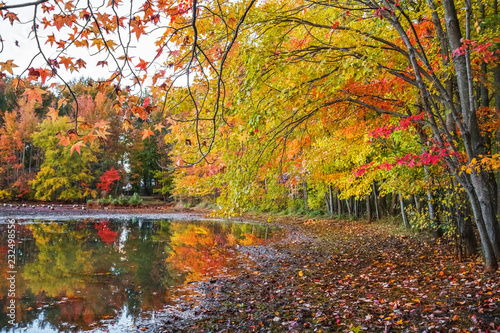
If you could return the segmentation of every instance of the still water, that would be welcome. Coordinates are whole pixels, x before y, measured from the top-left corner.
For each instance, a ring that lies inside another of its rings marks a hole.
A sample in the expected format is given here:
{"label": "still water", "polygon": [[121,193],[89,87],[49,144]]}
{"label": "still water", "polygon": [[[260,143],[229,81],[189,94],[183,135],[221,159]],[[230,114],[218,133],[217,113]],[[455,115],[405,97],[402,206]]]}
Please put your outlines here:
{"label": "still water", "polygon": [[261,225],[214,221],[179,221],[168,219],[153,220],[137,218],[122,220],[85,218],[76,220],[60,221],[30,220],[16,221],[16,237],[15,290],[16,322],[13,327],[9,322],[8,311],[9,274],[12,270],[8,261],[9,246],[8,237],[8,224],[0,224],[0,328],[0,332],[44,332],[113,331],[123,327],[133,327],[137,321],[145,318],[150,319],[167,307],[175,305],[176,300],[189,294],[195,282],[239,274],[243,270],[251,268],[252,262],[237,249],[243,246],[258,245],[279,234],[278,230]]}

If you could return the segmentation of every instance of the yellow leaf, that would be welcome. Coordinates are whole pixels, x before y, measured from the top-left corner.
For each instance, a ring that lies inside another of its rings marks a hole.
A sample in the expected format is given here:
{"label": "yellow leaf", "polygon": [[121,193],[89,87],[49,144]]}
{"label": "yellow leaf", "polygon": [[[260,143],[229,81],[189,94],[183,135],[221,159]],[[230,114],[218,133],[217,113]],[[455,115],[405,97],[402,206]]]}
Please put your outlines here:
{"label": "yellow leaf", "polygon": [[10,73],[12,75],[13,73],[12,68],[14,67],[18,67],[17,65],[13,64],[13,60],[8,60],[5,62],[0,62],[0,66],[2,71],[6,71]]}
{"label": "yellow leaf", "polygon": [[54,122],[58,117],[58,110],[51,107],[49,107],[49,112],[47,114],[48,117],[50,117],[52,122]]}

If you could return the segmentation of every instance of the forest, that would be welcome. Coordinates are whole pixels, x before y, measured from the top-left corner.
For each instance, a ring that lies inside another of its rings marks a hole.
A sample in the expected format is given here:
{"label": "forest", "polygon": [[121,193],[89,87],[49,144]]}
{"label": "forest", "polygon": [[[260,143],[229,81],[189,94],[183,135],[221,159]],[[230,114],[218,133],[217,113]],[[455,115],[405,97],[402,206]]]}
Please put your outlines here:
{"label": "forest", "polygon": [[[1,33],[0,136],[0,200],[84,201],[135,193],[191,203],[206,202],[216,204],[219,215],[232,216],[253,210],[283,214],[333,215],[346,219],[366,218],[371,221],[397,215],[406,228],[427,231],[454,242],[459,258],[482,252],[486,271],[496,271],[500,257],[500,186],[499,115],[500,105],[499,24],[498,1],[442,0],[360,0],[338,1],[314,0],[233,1],[161,0],[133,4],[119,0],[87,2],[60,0],[0,5],[4,28]],[[6,51],[16,49],[20,40],[8,40],[9,30],[25,24],[32,28],[25,38],[35,44],[29,64],[20,63]],[[76,78],[88,68],[101,68],[99,78]],[[153,44],[153,52],[137,53],[147,42]],[[28,18],[20,17],[19,8],[30,11]]]}

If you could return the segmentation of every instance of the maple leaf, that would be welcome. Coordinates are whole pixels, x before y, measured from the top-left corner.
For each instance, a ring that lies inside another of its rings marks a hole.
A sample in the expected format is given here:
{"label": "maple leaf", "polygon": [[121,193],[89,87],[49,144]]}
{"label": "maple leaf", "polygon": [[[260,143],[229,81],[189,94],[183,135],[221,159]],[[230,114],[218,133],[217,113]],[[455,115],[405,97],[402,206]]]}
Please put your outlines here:
{"label": "maple leaf", "polygon": [[68,137],[64,136],[60,135],[62,136],[59,136],[60,142],[59,140],[58,145],[67,146],[70,144],[70,141]]}
{"label": "maple leaf", "polygon": [[132,129],[133,129],[133,127],[132,123],[128,120],[124,120],[122,126],[125,130]]}
{"label": "maple leaf", "polygon": [[137,67],[142,70],[147,71],[147,65],[150,63],[143,60],[144,59],[139,58],[140,62],[139,64],[134,67]]}
{"label": "maple leaf", "polygon": [[100,66],[105,67],[103,66],[108,65],[108,62],[106,61],[98,61],[96,66]]}
{"label": "maple leaf", "polygon": [[97,46],[98,50],[101,50],[104,46],[104,41],[100,38],[95,38],[91,40],[93,41],[92,42],[91,46]]}
{"label": "maple leaf", "polygon": [[156,125],[155,124],[154,129],[161,132],[162,129],[166,127],[164,126],[160,123]]}
{"label": "maple leaf", "polygon": [[72,8],[75,8],[75,5],[73,5],[73,1],[67,1],[65,4],[64,8],[68,11],[70,12],[74,9]]}
{"label": "maple leaf", "polygon": [[20,21],[16,14],[12,12],[7,12],[9,13],[5,14],[5,18],[3,19],[9,19],[9,20],[11,24],[12,26],[15,20],[16,20],[20,22]]}
{"label": "maple leaf", "polygon": [[59,108],[67,102],[66,98],[63,98],[59,99],[59,100],[57,104],[58,108]]}
{"label": "maple leaf", "polygon": [[55,14],[53,17],[53,25],[57,28],[58,32],[65,24],[65,15],[61,15]]}
{"label": "maple leaf", "polygon": [[114,41],[112,40],[109,40],[105,41],[106,46],[112,50],[114,50],[118,44]]}
{"label": "maple leaf", "polygon": [[93,133],[93,131],[92,131],[90,132],[86,135],[82,137],[82,141],[83,139],[84,143],[88,143],[87,142],[93,143],[94,141],[98,136]]}
{"label": "maple leaf", "polygon": [[102,128],[104,129],[100,129],[96,130],[96,133],[99,138],[106,139],[108,135],[112,134],[108,132],[107,133],[106,128]]}
{"label": "maple leaf", "polygon": [[133,114],[144,120],[148,120],[147,119],[149,115],[144,109],[142,106],[139,106],[137,105],[132,108],[132,112],[135,113]]}
{"label": "maple leaf", "polygon": [[109,123],[111,122],[108,121],[101,120],[99,121],[94,124],[94,128],[107,128],[109,127]]}
{"label": "maple leaf", "polygon": [[55,35],[53,34],[48,36],[47,37],[47,42],[46,40],[45,44],[50,43],[51,47],[52,46],[54,45],[52,44],[56,42],[55,37]]}
{"label": "maple leaf", "polygon": [[64,65],[66,69],[67,69],[72,66],[74,66],[72,59],[74,58],[70,57],[61,56],[59,62],[59,63]]}
{"label": "maple leaf", "polygon": [[75,129],[70,129],[66,131],[67,136],[72,140],[74,140],[78,139],[78,134]]}
{"label": "maple leaf", "polygon": [[86,146],[85,145],[83,141],[77,141],[76,143],[72,145],[70,155],[72,155],[75,150],[81,155],[80,147]]}
{"label": "maple leaf", "polygon": [[86,62],[84,60],[80,59],[76,60],[76,65],[80,68],[86,68]]}
{"label": "maple leaf", "polygon": [[66,41],[60,40],[58,41],[56,41],[57,47],[58,48],[64,49],[66,44]]}
{"label": "maple leaf", "polygon": [[140,20],[134,19],[132,20],[131,20],[130,24],[132,27],[131,32],[136,34],[137,39],[138,41],[141,35],[147,33],[145,32],[145,28],[142,24]]}
{"label": "maple leaf", "polygon": [[13,73],[12,68],[15,67],[19,67],[13,63],[13,60],[8,60],[5,62],[0,62],[1,71],[5,71],[9,72],[12,76]]}
{"label": "maple leaf", "polygon": [[26,89],[26,91],[22,94],[25,95],[28,97],[28,102],[33,101],[31,100],[36,100],[42,103],[42,95],[46,93],[46,91],[37,86],[33,87],[35,88],[30,89]]}
{"label": "maple leaf", "polygon": [[42,83],[45,84],[47,76],[50,74],[50,70],[46,69],[39,69],[37,70],[40,76]]}
{"label": "maple leaf", "polygon": [[149,136],[154,136],[154,132],[149,128],[141,132],[142,135],[143,133],[142,140],[146,140],[144,139],[151,137]]}
{"label": "maple leaf", "polygon": [[48,117],[50,117],[52,122],[54,122],[58,117],[59,113],[57,109],[50,107],[49,108],[49,112],[47,114]]}

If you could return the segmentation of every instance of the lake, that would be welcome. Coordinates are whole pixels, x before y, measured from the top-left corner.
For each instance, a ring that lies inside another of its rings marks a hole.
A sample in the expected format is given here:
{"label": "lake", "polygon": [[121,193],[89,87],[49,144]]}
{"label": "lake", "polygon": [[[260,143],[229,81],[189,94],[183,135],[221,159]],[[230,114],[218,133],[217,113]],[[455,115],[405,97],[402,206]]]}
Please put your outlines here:
{"label": "lake", "polygon": [[[196,296],[196,283],[234,276],[251,269],[254,263],[240,250],[247,246],[261,245],[280,234],[280,230],[263,225],[218,221],[191,221],[171,219],[152,219],[136,217],[127,219],[87,218],[61,221],[53,220],[17,220],[10,224],[4,220],[0,226],[0,269],[3,273],[0,279],[0,332],[76,332],[80,331],[111,332],[122,332],[124,327],[132,328],[142,320],[154,321],[159,314],[175,307],[176,301]],[[15,325],[9,317],[9,306],[15,309]],[[15,298],[11,293],[11,276],[15,277]],[[8,255],[15,252],[15,265]]]}

